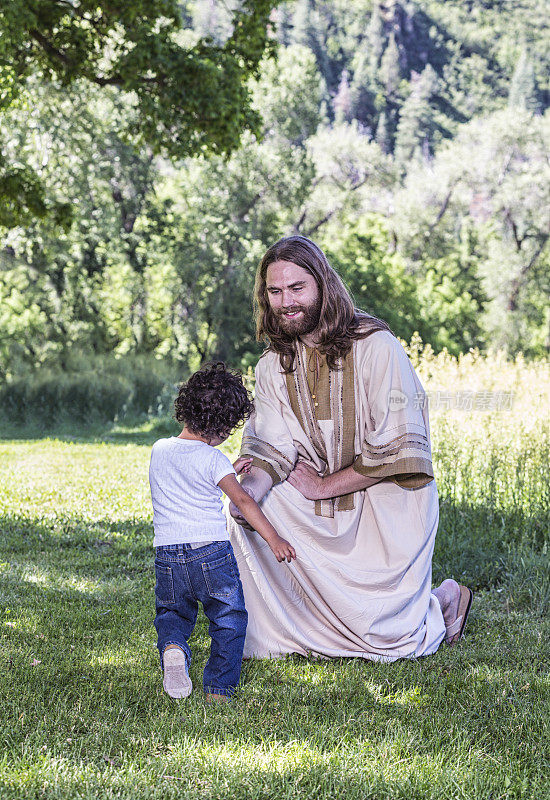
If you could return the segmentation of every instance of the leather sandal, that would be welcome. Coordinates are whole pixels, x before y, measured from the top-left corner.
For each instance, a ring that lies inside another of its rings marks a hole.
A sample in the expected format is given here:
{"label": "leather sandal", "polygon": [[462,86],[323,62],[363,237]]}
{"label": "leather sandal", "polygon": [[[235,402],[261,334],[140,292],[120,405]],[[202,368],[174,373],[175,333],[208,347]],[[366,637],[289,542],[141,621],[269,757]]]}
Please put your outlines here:
{"label": "leather sandal", "polygon": [[473,592],[467,586],[459,585],[460,591],[460,597],[457,616],[454,622],[446,628],[445,642],[450,646],[454,646],[462,638],[464,629],[467,621],[471,606],[473,597]]}

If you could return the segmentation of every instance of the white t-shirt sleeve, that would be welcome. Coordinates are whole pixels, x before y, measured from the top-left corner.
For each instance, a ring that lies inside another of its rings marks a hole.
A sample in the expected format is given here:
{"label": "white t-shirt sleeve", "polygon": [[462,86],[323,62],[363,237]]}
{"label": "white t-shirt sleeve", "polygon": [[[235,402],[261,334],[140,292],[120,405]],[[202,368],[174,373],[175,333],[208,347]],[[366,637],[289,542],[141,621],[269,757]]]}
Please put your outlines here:
{"label": "white t-shirt sleeve", "polygon": [[216,450],[212,461],[212,477],[213,483],[217,485],[221,479],[230,474],[237,475],[230,461],[225,454],[218,450]]}

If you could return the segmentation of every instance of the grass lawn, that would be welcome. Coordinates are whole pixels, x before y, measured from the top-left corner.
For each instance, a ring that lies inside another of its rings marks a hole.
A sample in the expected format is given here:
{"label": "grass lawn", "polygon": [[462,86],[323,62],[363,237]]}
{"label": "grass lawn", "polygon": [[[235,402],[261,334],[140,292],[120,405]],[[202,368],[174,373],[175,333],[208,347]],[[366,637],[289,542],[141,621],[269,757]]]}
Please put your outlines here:
{"label": "grass lawn", "polygon": [[194,632],[192,678],[196,689],[188,700],[175,702],[163,694],[156,650],[153,614],[152,526],[147,474],[150,444],[167,427],[118,428],[104,435],[26,439],[9,436],[0,441],[0,604],[2,612],[0,689],[2,740],[0,767],[1,800],[28,798],[369,798],[549,798],[549,582],[547,565],[549,437],[538,430],[533,440],[506,438],[512,424],[494,419],[467,432],[448,417],[435,422],[436,468],[441,496],[441,523],[434,563],[434,583],[447,575],[469,583],[477,591],[465,639],[453,650],[443,645],[435,656],[383,665],[361,660],[319,660],[291,657],[280,660],[245,662],[240,693],[228,707],[206,707],[200,686],[208,645],[204,616]]}

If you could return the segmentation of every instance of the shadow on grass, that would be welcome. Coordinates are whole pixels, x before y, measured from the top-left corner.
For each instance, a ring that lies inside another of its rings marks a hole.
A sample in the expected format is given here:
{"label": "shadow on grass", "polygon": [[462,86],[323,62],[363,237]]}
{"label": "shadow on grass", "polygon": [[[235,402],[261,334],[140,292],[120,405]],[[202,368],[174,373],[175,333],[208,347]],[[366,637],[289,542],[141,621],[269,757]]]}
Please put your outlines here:
{"label": "shadow on grass", "polygon": [[[0,529],[2,533],[0,540],[0,552],[4,551],[5,554],[27,552],[31,561],[37,548],[44,554],[49,550],[53,556],[60,549],[89,550],[97,552],[103,548],[112,548],[116,551],[124,552],[130,550],[135,554],[153,553],[152,539],[153,535],[152,525],[149,520],[131,519],[120,521],[106,519],[90,521],[83,517],[63,515],[57,518],[47,519],[36,518],[19,514],[0,516]],[[101,569],[101,563],[97,562],[98,570]]]}
{"label": "shadow on grass", "polygon": [[[5,624],[18,615],[21,622],[5,631],[14,645],[43,649],[41,642],[43,638],[62,650],[69,643],[79,643],[88,651],[87,643],[99,642],[103,651],[125,653],[134,646],[137,638],[145,636],[154,650],[154,575],[149,558],[131,567],[118,563],[115,568],[106,567],[101,571],[95,570],[93,555],[71,566],[46,563],[38,557],[14,564],[9,573],[0,574],[1,600]],[[528,608],[512,610],[502,602],[489,612],[476,600],[469,620],[466,640],[456,648],[441,647],[436,656],[402,662],[398,670],[400,682],[406,673],[417,682],[424,673],[430,681],[431,671],[458,667],[485,666],[490,669],[507,668],[545,671],[543,651],[548,649],[541,638],[545,619]],[[355,661],[363,666],[351,669],[367,670],[370,678],[377,674],[387,682],[392,673],[391,665],[381,665],[361,659],[319,659],[296,655],[270,661],[248,660],[242,673],[253,681],[268,678],[267,694],[275,687],[283,691],[290,690],[294,682],[292,671],[312,664],[319,672],[313,686],[325,706],[335,694],[361,691],[361,682],[351,685],[325,678],[335,670],[335,676]],[[193,653],[199,664],[206,662],[209,645],[207,620],[201,612],[193,641]],[[387,691],[404,690],[402,685],[389,683]],[[518,649],[518,642],[523,639],[523,646]]]}
{"label": "shadow on grass", "polygon": [[[419,745],[418,751],[406,765],[407,741],[396,736],[393,741],[371,744],[368,740],[347,758],[341,755],[332,756],[324,748],[295,746],[287,758],[277,765],[258,747],[245,750],[248,761],[239,756],[238,742],[229,741],[226,747],[216,742],[207,749],[201,740],[195,752],[187,751],[180,755],[161,752],[143,756],[142,771],[134,770],[123,752],[116,758],[97,755],[85,770],[77,753],[71,758],[71,749],[56,761],[41,763],[41,769],[33,768],[26,786],[34,792],[28,798],[43,797],[43,784],[55,784],[55,798],[99,798],[116,797],[122,800],[186,798],[207,798],[211,800],[269,800],[298,797],[308,800],[322,800],[340,797],[351,800],[419,800],[444,797],[448,800],[468,798],[506,798],[543,796],[543,775],[535,775],[526,782],[515,769],[510,777],[506,759],[472,754],[456,763],[456,755],[448,745],[435,752]],[[508,788],[504,794],[501,789],[504,784]]]}
{"label": "shadow on grass", "polygon": [[454,578],[461,583],[466,583],[474,590],[493,588],[507,579],[516,554],[523,553],[539,555],[543,561],[545,549],[548,545],[549,522],[547,509],[543,507],[526,510],[520,507],[509,509],[496,508],[489,504],[471,504],[463,502],[453,502],[443,496],[440,500],[440,518],[433,559],[433,579],[435,584],[448,577]]}
{"label": "shadow on grass", "polygon": [[[545,674],[543,647],[535,629],[529,630],[524,618],[502,618],[488,636],[486,613],[472,615],[467,638],[456,648],[441,647],[437,654],[420,659],[381,664],[360,659],[319,659],[291,656],[276,660],[245,661],[239,702],[261,716],[279,716],[281,703],[288,714],[288,723],[276,738],[291,742],[299,724],[302,738],[318,739],[317,723],[347,723],[351,731],[361,732],[363,724],[369,724],[369,714],[375,709],[381,723],[397,719],[417,730],[430,715],[432,702],[447,715],[459,695],[462,699],[461,719],[473,735],[485,716],[492,719],[494,708],[505,714],[515,711],[514,698],[525,699],[525,691],[534,703],[537,698],[530,681],[510,683],[510,673]],[[43,584],[15,574],[13,581],[2,580],[3,605],[20,611],[14,626],[2,626],[3,652],[11,658],[10,672],[1,680],[14,690],[19,682],[32,682],[33,704],[47,706],[53,697],[63,698],[63,705],[79,701],[80,713],[94,714],[101,708],[107,724],[111,712],[108,694],[132,705],[134,718],[147,719],[158,700],[160,677],[153,625],[153,580],[123,582],[104,580],[93,591],[60,585],[58,570],[42,570]],[[208,656],[207,619],[201,614],[191,641],[193,656],[192,676],[195,686],[201,686],[201,673]],[[82,682],[88,684],[86,699],[82,698]],[[163,708],[169,707],[171,701],[164,697]],[[329,730],[324,737],[333,738]]]}
{"label": "shadow on grass", "polygon": [[[115,522],[107,519],[91,522],[75,516],[49,519],[36,519],[19,515],[0,516],[0,584],[4,601],[8,599],[12,607],[48,608],[49,603],[60,604],[58,624],[62,630],[71,625],[71,609],[75,603],[84,602],[90,612],[95,607],[102,610],[106,603],[118,614],[117,603],[123,601],[127,609],[145,601],[150,610],[153,604],[153,562],[152,527],[149,521],[134,519]],[[483,509],[462,507],[456,512],[461,524],[449,532],[444,528],[439,535],[435,558],[434,583],[441,577],[452,577],[473,587],[476,591],[492,590],[505,612],[520,611],[539,618],[547,612],[550,604],[550,580],[545,552],[489,536],[483,525]],[[468,630],[477,631],[475,603]],[[483,622],[478,633],[483,634]]]}
{"label": "shadow on grass", "polygon": [[[292,782],[299,776],[301,797],[315,797],[322,789],[329,798],[341,791],[344,797],[382,797],[433,797],[434,782],[443,785],[451,772],[458,797],[468,796],[473,775],[479,783],[485,767],[495,790],[502,763],[513,762],[527,725],[531,743],[541,745],[544,737],[543,698],[536,683],[532,653],[529,661],[484,658],[485,637],[473,632],[472,641],[422,660],[379,664],[354,659],[318,660],[290,657],[277,661],[245,662],[241,690],[231,707],[206,710],[200,691],[200,669],[206,658],[207,640],[205,620],[200,620],[192,645],[195,662],[191,673],[196,689],[190,699],[178,705],[163,695],[152,635],[143,638],[144,625],[150,625],[143,607],[130,606],[116,629],[99,627],[78,593],[50,602],[51,626],[43,640],[30,639],[38,665],[30,667],[29,639],[17,631],[10,631],[9,649],[26,655],[16,656],[1,681],[6,689],[5,721],[11,732],[10,744],[17,756],[30,737],[35,746],[29,760],[39,764],[42,782],[48,773],[49,760],[37,757],[46,749],[53,773],[63,764],[55,786],[70,789],[85,764],[104,771],[106,762],[118,765],[112,776],[130,769],[127,780],[157,784],[164,773],[198,786],[208,777],[211,788],[220,780],[219,792],[207,797],[292,797]],[[22,686],[32,690],[32,718],[38,721],[33,730],[20,722],[21,701],[16,699]],[[30,600],[40,600],[37,587],[22,586],[22,593]],[[105,784],[95,784],[96,776],[88,776],[87,786],[98,792]],[[128,754],[139,760],[140,770],[132,770]],[[510,691],[509,668],[514,667],[514,691]],[[483,752],[499,755],[484,763]],[[532,779],[537,780],[538,768],[531,765]]]}
{"label": "shadow on grass", "polygon": [[[462,503],[454,504],[443,498],[433,563],[433,582],[435,586],[445,578],[451,577],[475,590],[492,589],[521,577],[522,583],[531,582],[533,591],[538,591],[547,607],[550,603],[550,578],[547,570],[546,539],[548,528],[546,509],[533,509],[530,517],[521,507],[508,511],[485,506]],[[68,552],[87,551],[95,556],[97,575],[105,568],[105,554],[111,563],[131,552],[134,560],[152,557],[152,525],[148,520],[132,519],[117,521],[106,519],[91,522],[84,517],[63,515],[52,519],[40,519],[14,514],[0,517],[1,540],[0,548],[6,555],[25,553],[32,562],[34,549],[41,552],[63,550],[66,554],[68,569],[71,563]]]}

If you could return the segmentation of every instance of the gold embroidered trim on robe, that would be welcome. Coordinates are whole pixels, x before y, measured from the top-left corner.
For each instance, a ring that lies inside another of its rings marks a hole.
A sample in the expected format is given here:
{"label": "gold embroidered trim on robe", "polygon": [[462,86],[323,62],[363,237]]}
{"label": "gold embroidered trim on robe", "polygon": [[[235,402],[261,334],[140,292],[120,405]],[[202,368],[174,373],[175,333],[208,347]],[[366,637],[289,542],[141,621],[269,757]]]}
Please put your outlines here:
{"label": "gold embroidered trim on robe", "polygon": [[[295,365],[294,372],[286,375],[286,379],[291,407],[301,426],[311,442],[322,464],[324,475],[332,474],[354,463],[355,413],[354,363],[353,348],[344,361],[341,369],[328,371],[328,386],[330,409],[330,417],[334,422],[333,463],[329,464],[326,449],[318,420],[315,403],[308,380],[308,361],[311,352],[301,342],[297,342]],[[335,510],[342,511],[353,510],[355,506],[353,493],[334,498],[315,501],[315,515],[326,517],[334,517]],[[319,387],[325,385],[324,374],[319,382]],[[326,410],[320,414],[325,419]],[[326,364],[319,369],[326,369]]]}
{"label": "gold embroidered trim on robe", "polygon": [[362,452],[355,460],[353,464],[354,470],[365,476],[375,478],[388,478],[404,488],[418,488],[430,482],[434,478],[432,465],[430,446],[424,429],[418,425],[410,423],[393,429],[385,434],[386,441],[380,442],[380,437],[376,436],[375,444],[375,434],[368,434],[363,445]]}
{"label": "gold embroidered trim on robe", "polygon": [[274,485],[281,482],[287,478],[294,466],[294,464],[281,452],[272,445],[265,441],[257,437],[250,435],[244,435],[241,444],[240,456],[248,456],[253,458],[252,465],[259,467],[268,473],[273,481]]}

